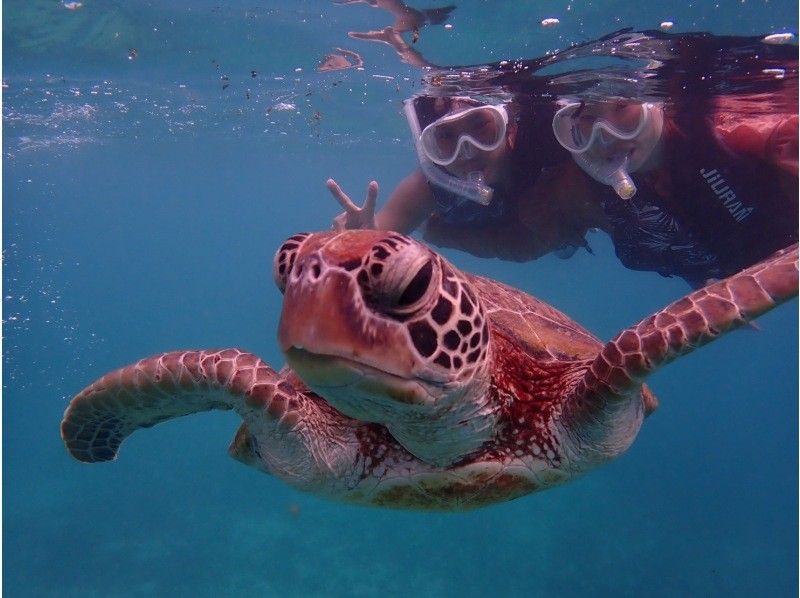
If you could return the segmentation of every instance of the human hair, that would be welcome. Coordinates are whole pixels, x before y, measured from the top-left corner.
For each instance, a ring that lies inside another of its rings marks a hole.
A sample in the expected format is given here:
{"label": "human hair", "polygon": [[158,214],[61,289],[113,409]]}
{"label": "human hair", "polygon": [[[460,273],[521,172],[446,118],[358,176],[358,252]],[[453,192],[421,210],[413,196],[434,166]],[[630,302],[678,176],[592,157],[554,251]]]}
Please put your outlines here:
{"label": "human hair", "polygon": [[552,98],[535,97],[525,94],[517,94],[509,105],[509,121],[515,123],[516,135],[511,163],[509,189],[512,193],[530,185],[543,169],[552,167],[571,159],[570,155],[556,140],[552,130],[552,119],[558,107]]}
{"label": "human hair", "polygon": [[413,99],[413,103],[419,122],[420,129],[423,129],[431,123],[457,109],[484,105],[481,101],[464,96],[448,96],[418,95]]}

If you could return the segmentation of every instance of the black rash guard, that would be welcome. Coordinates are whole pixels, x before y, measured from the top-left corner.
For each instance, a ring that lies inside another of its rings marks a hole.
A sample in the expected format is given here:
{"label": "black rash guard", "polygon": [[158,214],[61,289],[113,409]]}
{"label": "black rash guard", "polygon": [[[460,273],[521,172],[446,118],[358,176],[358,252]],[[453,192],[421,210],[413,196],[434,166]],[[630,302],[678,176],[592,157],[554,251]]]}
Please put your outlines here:
{"label": "black rash guard", "polygon": [[665,141],[664,155],[670,190],[659,193],[655,190],[652,177],[633,175],[639,189],[631,200],[621,200],[612,193],[604,192],[601,204],[612,225],[611,234],[617,255],[624,265],[632,269],[655,271],[665,276],[680,276],[693,286],[702,286],[707,280],[727,277],[797,241],[798,197],[787,197],[779,182],[783,175],[777,166],[756,158],[734,154],[717,138],[709,122],[696,123],[691,136],[685,134],[678,128],[671,128]]}

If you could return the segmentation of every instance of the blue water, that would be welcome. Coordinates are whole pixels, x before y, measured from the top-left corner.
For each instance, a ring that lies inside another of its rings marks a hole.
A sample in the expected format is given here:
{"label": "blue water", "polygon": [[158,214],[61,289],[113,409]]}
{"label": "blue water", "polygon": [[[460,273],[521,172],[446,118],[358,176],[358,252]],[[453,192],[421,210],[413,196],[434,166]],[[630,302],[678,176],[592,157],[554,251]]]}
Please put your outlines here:
{"label": "blue water", "polygon": [[[179,348],[238,346],[257,353],[277,367],[282,361],[275,339],[280,297],[271,280],[271,256],[285,236],[328,227],[337,210],[322,182],[332,175],[357,198],[374,176],[388,192],[415,164],[399,102],[418,87],[419,71],[400,62],[388,46],[350,40],[345,32],[381,28],[392,18],[364,4],[337,7],[328,2],[93,2],[73,12],[50,0],[3,2],[3,588],[6,596],[795,596],[798,571],[798,322],[796,301],[760,319],[761,331],[741,330],[661,370],[650,381],[662,403],[627,454],[609,465],[561,488],[468,514],[405,513],[347,506],[306,495],[230,459],[225,450],[239,422],[231,413],[205,413],[140,432],[126,442],[116,463],[89,466],[72,461],[62,446],[57,427],[70,396],[105,372],[152,353]],[[721,34],[758,34],[797,29],[796,2],[721,0],[715,3],[660,2],[646,8],[630,2],[463,2],[451,16],[452,29],[425,28],[417,45],[434,62],[463,64],[537,55],[629,25],[644,28],[672,19],[676,31],[708,30]],[[604,236],[589,237],[595,253],[515,265],[446,252],[460,268],[493,276],[547,300],[605,339],[686,292],[683,281],[623,269]],[[316,74],[318,59],[338,46],[362,53],[366,70]],[[540,19],[561,17],[561,26],[542,30]],[[293,111],[267,110],[282,102],[296,105]]]}

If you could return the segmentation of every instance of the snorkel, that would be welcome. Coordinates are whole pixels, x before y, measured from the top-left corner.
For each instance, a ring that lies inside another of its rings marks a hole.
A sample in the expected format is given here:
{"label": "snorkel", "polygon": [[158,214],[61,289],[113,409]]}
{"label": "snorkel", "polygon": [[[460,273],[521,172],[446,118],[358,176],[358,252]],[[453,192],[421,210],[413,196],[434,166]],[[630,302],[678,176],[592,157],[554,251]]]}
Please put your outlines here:
{"label": "snorkel", "polygon": [[421,140],[421,130],[415,111],[412,98],[404,102],[404,111],[409,124],[414,142],[420,168],[424,175],[431,183],[456,195],[485,206],[491,203],[493,195],[493,189],[484,182],[482,173],[478,171],[469,173],[465,179],[451,174],[437,165],[427,156],[422,147]]}
{"label": "snorkel", "polygon": [[629,174],[629,156],[621,153],[614,156],[608,160],[589,159],[585,153],[572,153],[576,163],[590,176],[601,183],[611,186],[620,198],[626,200],[632,198],[637,191],[636,186]]}
{"label": "snorkel", "polygon": [[[588,136],[578,130],[577,120],[584,106],[582,102],[569,104],[558,110],[553,118],[553,131],[559,143],[571,153],[578,166],[594,179],[606,185],[611,186],[619,197],[626,200],[632,198],[638,189],[629,174],[642,167],[654,150],[660,139],[663,128],[663,113],[660,106],[650,103],[641,103],[641,114],[637,126],[632,130],[626,131],[600,117],[591,125],[591,132]],[[637,157],[632,160],[635,151]]]}

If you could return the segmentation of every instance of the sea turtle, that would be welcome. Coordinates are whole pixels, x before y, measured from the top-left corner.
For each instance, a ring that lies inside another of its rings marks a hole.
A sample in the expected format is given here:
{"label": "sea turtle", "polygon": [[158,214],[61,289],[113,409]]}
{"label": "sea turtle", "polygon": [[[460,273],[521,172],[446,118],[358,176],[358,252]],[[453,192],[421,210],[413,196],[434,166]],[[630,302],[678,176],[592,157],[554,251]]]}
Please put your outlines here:
{"label": "sea turtle", "polygon": [[641,381],[656,368],[777,306],[798,293],[797,244],[736,275],[693,292],[622,332],[605,345],[556,309],[522,292],[489,279],[463,273],[428,247],[397,233],[363,230],[294,235],[281,246],[274,259],[274,277],[284,297],[278,337],[288,365],[278,373],[255,355],[236,349],[170,352],[150,357],[104,376],[71,400],[60,429],[69,453],[82,462],[112,461],[122,441],[136,430],[179,416],[212,409],[234,410],[245,420],[228,449],[233,457],[307,491],[355,503],[410,509],[466,510],[514,498],[564,482],[626,451],[657,402]]}

